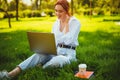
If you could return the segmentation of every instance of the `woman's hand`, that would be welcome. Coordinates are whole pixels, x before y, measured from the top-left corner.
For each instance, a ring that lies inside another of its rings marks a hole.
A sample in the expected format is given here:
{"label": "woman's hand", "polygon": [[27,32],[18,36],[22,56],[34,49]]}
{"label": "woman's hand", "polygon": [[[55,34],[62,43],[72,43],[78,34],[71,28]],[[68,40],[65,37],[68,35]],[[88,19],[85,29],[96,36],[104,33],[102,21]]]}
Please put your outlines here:
{"label": "woman's hand", "polygon": [[66,15],[65,26],[64,33],[65,35],[68,31],[69,33],[69,24],[70,16]]}
{"label": "woman's hand", "polygon": [[66,15],[66,19],[65,22],[67,25],[70,19],[70,16],[68,15]]}

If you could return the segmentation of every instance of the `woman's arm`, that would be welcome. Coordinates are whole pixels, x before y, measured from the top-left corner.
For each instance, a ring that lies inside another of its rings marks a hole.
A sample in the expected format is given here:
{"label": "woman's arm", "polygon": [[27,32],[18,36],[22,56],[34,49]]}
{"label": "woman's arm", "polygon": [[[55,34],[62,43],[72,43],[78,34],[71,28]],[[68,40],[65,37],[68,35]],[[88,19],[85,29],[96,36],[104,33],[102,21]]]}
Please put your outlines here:
{"label": "woman's arm", "polygon": [[78,37],[78,36],[80,29],[80,22],[76,20],[72,20],[69,24],[69,32],[68,32],[62,37],[61,38],[63,41],[64,39],[64,44],[68,45],[74,43],[74,42]]}

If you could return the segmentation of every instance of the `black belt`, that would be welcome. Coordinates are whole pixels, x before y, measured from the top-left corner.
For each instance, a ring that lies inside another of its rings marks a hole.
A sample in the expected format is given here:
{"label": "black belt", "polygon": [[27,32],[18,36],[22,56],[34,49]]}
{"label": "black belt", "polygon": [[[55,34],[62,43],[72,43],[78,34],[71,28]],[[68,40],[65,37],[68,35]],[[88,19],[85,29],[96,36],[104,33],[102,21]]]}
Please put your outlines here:
{"label": "black belt", "polygon": [[61,48],[66,48],[75,50],[76,47],[68,45],[60,44],[60,43],[56,46],[59,46]]}

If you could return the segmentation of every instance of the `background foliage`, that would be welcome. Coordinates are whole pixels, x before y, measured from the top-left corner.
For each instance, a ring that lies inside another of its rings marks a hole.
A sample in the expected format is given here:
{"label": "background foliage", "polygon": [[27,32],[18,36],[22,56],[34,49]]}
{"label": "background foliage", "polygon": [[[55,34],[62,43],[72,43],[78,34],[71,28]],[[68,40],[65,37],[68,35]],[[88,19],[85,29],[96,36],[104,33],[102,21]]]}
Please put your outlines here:
{"label": "background foliage", "polygon": [[[10,15],[15,15],[14,16],[15,17],[16,16],[16,12],[15,12],[17,8],[18,8],[18,16],[20,17],[34,17],[38,16],[39,17],[49,15],[49,16],[53,16],[54,14],[54,2],[55,4],[56,0],[30,0],[31,4],[31,5],[26,4],[22,1],[24,0],[0,0],[0,8],[1,8],[10,12],[11,12]],[[70,7],[72,7],[74,12],[72,13],[78,13],[80,15],[119,15],[120,13],[120,0],[115,0],[117,1],[112,0],[69,0],[71,1],[70,4],[70,6],[72,1],[73,1],[73,6]],[[5,18],[5,15],[1,16],[0,17],[1,18]],[[47,15],[42,15],[43,13]],[[16,7],[17,5],[18,7]],[[26,12],[26,16],[25,15]],[[12,17],[14,17],[12,16],[10,16]]]}

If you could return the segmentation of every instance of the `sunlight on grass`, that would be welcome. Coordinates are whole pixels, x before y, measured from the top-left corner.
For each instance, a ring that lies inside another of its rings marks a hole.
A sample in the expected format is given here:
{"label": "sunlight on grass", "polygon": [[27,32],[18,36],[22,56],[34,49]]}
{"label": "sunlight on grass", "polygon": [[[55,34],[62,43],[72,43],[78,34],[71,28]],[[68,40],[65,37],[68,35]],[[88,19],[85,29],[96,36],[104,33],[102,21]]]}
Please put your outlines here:
{"label": "sunlight on grass", "polygon": [[[0,23],[1,24],[0,27],[0,32],[7,32],[11,31],[24,30],[33,30],[49,32],[51,31],[53,24],[56,19],[56,17],[51,17],[53,18],[47,17],[44,17],[40,18],[22,18],[18,20],[20,21],[15,21],[15,19],[10,20],[13,22],[11,22],[12,26],[12,29],[9,29],[8,26],[7,20],[1,20]],[[105,31],[112,32],[110,31],[114,32],[112,31],[117,31],[117,29],[111,29],[115,27],[113,26],[120,26],[120,25],[117,25],[116,22],[105,22],[103,21],[104,17],[102,18],[94,18],[90,19],[89,17],[85,18],[86,17],[75,16],[80,20],[81,24],[81,31],[92,32],[100,30]]]}
{"label": "sunlight on grass", "polygon": [[[120,19],[118,16],[107,16],[99,17],[99,16],[97,17],[93,17],[91,18],[87,16],[85,17],[86,16],[82,16],[74,15],[80,20],[81,24],[81,31],[91,32],[100,31],[100,30],[110,32],[120,31],[120,27],[119,22],[108,21],[104,21],[104,19],[112,19],[110,20],[115,19]],[[116,29],[111,29],[114,28]]]}
{"label": "sunlight on grass", "polygon": [[[105,22],[97,20],[91,19],[93,20],[87,19],[89,20],[84,20],[82,21],[81,19],[81,23],[82,27],[81,25],[81,31],[92,32],[99,31],[100,30],[110,32],[111,32],[114,30],[112,29],[115,25],[116,27],[119,26],[114,23],[116,22]],[[117,30],[116,28],[115,32]]]}
{"label": "sunlight on grass", "polygon": [[1,26],[0,24],[0,32],[7,32],[21,30],[27,30],[27,31],[31,30],[35,31],[33,30],[39,31],[43,31],[50,32],[52,28],[52,26],[54,22],[52,21],[55,21],[55,18],[50,18],[52,19],[48,18],[26,18],[22,19],[18,20],[20,21],[15,21],[13,18],[11,24],[12,24],[12,28],[10,30],[8,26],[7,20],[4,21],[4,20],[0,22]]}

